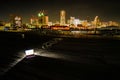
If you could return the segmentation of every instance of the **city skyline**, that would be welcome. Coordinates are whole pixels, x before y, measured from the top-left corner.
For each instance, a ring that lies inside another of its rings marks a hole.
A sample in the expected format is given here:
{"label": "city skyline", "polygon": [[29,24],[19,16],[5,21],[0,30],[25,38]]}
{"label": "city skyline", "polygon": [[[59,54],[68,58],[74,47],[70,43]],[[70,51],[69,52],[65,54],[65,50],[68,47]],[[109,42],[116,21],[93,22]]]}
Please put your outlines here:
{"label": "city skyline", "polygon": [[11,0],[6,0],[1,2],[3,3],[0,5],[1,9],[0,20],[3,20],[8,21],[11,14],[14,14],[19,15],[23,17],[23,22],[29,22],[29,18],[30,19],[32,15],[37,16],[38,12],[41,10],[45,10],[45,11],[48,15],[50,17],[50,21],[59,21],[59,15],[61,10],[65,10],[66,12],[66,19],[69,19],[69,17],[73,16],[80,19],[88,19],[93,20],[95,16],[99,16],[102,21],[115,21],[120,22],[119,17],[120,19],[120,10],[119,12],[120,7],[117,1],[113,0],[115,1],[105,1],[99,0],[101,1],[95,0],[90,1],[86,0],[64,0],[66,1],[62,0],[31,0],[32,1],[26,0],[15,0],[9,1]]}

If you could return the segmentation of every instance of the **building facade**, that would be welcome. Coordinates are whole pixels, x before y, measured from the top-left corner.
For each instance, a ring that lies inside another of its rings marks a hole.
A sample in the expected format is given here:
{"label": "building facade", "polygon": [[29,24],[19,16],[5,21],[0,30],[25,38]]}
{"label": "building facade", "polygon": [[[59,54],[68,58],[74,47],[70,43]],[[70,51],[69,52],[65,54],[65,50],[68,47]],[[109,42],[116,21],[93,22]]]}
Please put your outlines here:
{"label": "building facade", "polygon": [[63,10],[61,11],[60,12],[60,25],[65,25],[66,24],[66,20],[65,22],[66,18],[65,20],[66,14],[67,13]]}

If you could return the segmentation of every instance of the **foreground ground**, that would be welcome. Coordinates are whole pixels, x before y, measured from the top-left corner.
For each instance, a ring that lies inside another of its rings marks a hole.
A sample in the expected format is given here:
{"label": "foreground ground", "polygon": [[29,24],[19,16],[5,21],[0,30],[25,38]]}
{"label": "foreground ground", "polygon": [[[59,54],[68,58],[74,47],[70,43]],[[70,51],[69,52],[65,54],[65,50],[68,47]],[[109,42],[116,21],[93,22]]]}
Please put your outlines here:
{"label": "foreground ground", "polygon": [[[21,38],[21,34],[11,34],[4,35],[2,34],[0,37],[2,37],[0,41],[5,44],[1,44],[0,49],[1,47],[0,66],[0,71],[2,71],[2,68],[7,68],[7,65],[13,62],[14,58],[15,59],[20,57],[17,56],[19,51],[28,49],[33,48],[40,48],[45,56],[36,56],[32,58],[24,58],[18,63],[5,73],[0,80],[48,80],[88,80],[92,79],[97,80],[104,80],[113,79],[111,80],[119,79],[120,59],[120,53],[119,55],[120,46],[119,48],[120,43],[119,39],[109,38],[90,38],[86,37],[82,38],[58,38],[58,42],[50,46],[43,49],[42,50],[42,45],[47,43],[51,43],[57,38],[49,37],[44,37],[46,36],[39,37],[36,35],[27,34],[25,38]],[[58,58],[46,56],[50,54],[59,55],[56,57]]]}

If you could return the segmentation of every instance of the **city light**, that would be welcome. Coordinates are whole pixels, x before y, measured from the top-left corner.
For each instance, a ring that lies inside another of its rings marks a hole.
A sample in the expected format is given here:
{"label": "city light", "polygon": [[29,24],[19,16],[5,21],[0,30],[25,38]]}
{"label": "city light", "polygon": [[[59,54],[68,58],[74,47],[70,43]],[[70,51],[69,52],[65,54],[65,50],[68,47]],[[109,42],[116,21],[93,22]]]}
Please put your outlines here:
{"label": "city light", "polygon": [[[120,28],[119,23],[115,22],[116,21],[102,22],[99,16],[95,16],[92,21],[88,20],[82,20],[79,18],[75,18],[77,17],[72,16],[67,20],[66,14],[68,13],[64,10],[61,10],[60,13],[59,18],[60,19],[55,22],[49,22],[49,17],[47,13],[43,11],[40,11],[36,16],[32,15],[32,17],[30,19],[30,25],[29,23],[23,24],[22,20],[23,18],[17,15],[16,14],[14,18],[12,18],[11,22],[7,23],[5,23],[3,24],[7,26],[1,26],[0,30],[16,32],[29,31],[35,29],[40,29],[41,31],[41,33],[46,33],[48,32],[52,34],[53,36],[53,33],[57,36],[56,34],[59,34],[59,36],[72,36],[77,35],[75,34],[73,35],[73,32],[78,31],[76,32],[80,32],[80,34],[84,32],[84,34],[103,34],[103,32],[108,33],[104,28],[105,27],[109,27],[106,29],[110,32],[109,33],[113,34],[114,33],[116,35],[120,34],[119,30]],[[117,27],[115,28],[117,29],[111,32],[111,26]],[[24,39],[24,35],[22,35],[23,37]],[[50,35],[48,34],[47,34],[45,35]],[[66,34],[69,33],[68,35]],[[56,32],[57,31],[59,32]]]}
{"label": "city light", "polygon": [[33,55],[34,55],[34,50],[32,49],[28,50],[25,50],[25,52],[26,56]]}
{"label": "city light", "polygon": [[44,13],[38,13],[38,17],[44,16]]}

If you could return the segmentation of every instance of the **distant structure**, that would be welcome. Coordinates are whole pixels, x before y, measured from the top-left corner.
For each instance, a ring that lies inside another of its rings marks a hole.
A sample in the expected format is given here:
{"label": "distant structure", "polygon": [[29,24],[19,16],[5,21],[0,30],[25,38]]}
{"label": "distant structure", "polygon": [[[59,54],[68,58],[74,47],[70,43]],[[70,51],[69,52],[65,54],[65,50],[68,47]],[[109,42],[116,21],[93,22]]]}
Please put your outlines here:
{"label": "distant structure", "polygon": [[78,24],[80,24],[80,20],[78,19],[74,19],[73,23],[75,28],[76,27],[77,27]]}
{"label": "distant structure", "polygon": [[18,16],[15,16],[13,20],[13,28],[16,29],[22,27],[22,17]]}
{"label": "distant structure", "polygon": [[100,22],[98,16],[96,16],[94,20],[94,25],[97,27],[98,26]]}
{"label": "distant structure", "polygon": [[38,18],[37,18],[33,16],[32,16],[30,20],[30,24],[33,25],[38,25]]}
{"label": "distant structure", "polygon": [[64,10],[63,10],[61,11],[60,12],[60,24],[62,25],[67,24],[65,22],[65,18],[66,14]]}
{"label": "distant structure", "polygon": [[39,25],[48,25],[49,19],[49,18],[45,13],[44,11],[40,11],[42,12],[38,13],[38,21]]}
{"label": "distant structure", "polygon": [[44,24],[47,25],[49,24],[49,17],[46,15],[45,14],[44,20]]}
{"label": "distant structure", "polygon": [[44,17],[45,15],[43,11],[42,11],[38,13],[38,23],[41,25],[45,24],[44,23]]}
{"label": "distant structure", "polygon": [[70,17],[70,20],[69,24],[74,24],[75,17]]}

